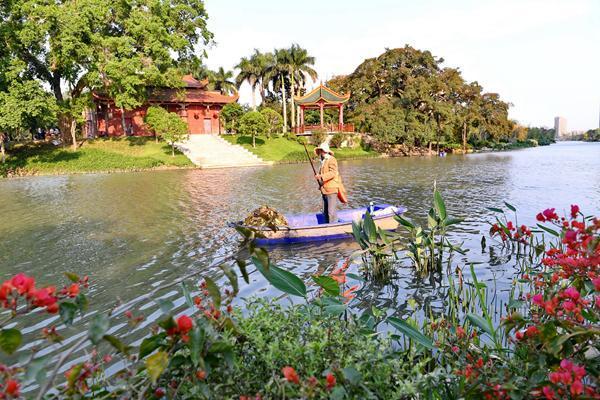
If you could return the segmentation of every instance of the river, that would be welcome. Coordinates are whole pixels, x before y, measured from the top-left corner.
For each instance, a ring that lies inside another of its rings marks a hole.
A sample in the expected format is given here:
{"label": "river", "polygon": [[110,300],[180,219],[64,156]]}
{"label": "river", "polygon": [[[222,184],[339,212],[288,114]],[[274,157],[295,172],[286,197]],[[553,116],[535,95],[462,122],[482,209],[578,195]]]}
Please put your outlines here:
{"label": "river", "polygon": [[[239,237],[226,223],[242,218],[259,205],[267,204],[284,212],[310,212],[320,208],[320,198],[307,163],[243,169],[193,170],[20,178],[0,181],[0,280],[21,271],[34,276],[42,284],[65,282],[64,270],[90,276],[92,310],[107,310],[117,301],[133,302],[145,293],[192,271],[202,270],[219,280],[219,269],[207,267],[217,258],[228,256],[237,246]],[[490,256],[488,248],[482,252],[480,240],[493,216],[485,207],[501,206],[505,200],[518,208],[520,222],[533,223],[535,214],[550,206],[566,212],[571,204],[579,204],[585,213],[600,215],[600,143],[561,142],[554,145],[507,152],[473,154],[464,156],[356,160],[339,163],[350,198],[350,206],[363,205],[371,201],[406,205],[408,217],[420,219],[430,207],[434,181],[443,194],[451,215],[466,218],[453,237],[471,251],[457,263],[482,262],[476,265],[479,279],[491,283],[500,292],[506,291],[515,272],[513,259]],[[401,268],[394,284],[360,292],[365,302],[391,307],[402,312],[409,297],[435,308],[440,305],[442,288],[436,279],[419,279],[409,267]],[[351,240],[325,243],[271,248],[271,256],[277,264],[304,277],[337,263],[357,248]],[[240,296],[274,296],[279,293],[253,272],[249,286],[242,282]],[[155,304],[149,302],[142,307],[150,322],[161,314]],[[31,333],[57,321],[55,316],[23,329]],[[180,294],[171,289],[162,295],[173,298],[178,306],[184,304]],[[122,320],[112,330],[128,330]]]}

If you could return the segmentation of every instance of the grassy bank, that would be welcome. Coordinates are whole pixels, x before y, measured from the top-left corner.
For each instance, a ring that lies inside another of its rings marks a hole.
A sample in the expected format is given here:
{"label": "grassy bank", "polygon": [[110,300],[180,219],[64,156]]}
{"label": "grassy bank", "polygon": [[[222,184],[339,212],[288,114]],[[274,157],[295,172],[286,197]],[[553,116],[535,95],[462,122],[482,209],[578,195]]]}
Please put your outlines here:
{"label": "grassy bank", "polygon": [[130,137],[128,138],[86,140],[76,152],[69,147],[58,147],[48,143],[41,143],[19,144],[9,150],[8,157],[5,164],[0,164],[0,177],[11,176],[44,175],[98,172],[132,171],[161,168],[172,168],[193,167],[192,163],[182,154],[178,153],[172,158],[170,147],[164,143],[155,143],[153,138]]}
{"label": "grassy bank", "polygon": [[[233,135],[223,135],[222,137],[231,143],[240,145],[252,152],[266,161],[281,162],[297,162],[306,161],[306,155],[303,145],[294,140],[290,140],[284,137],[280,137],[268,139],[263,136],[256,138],[256,147],[252,148],[252,138],[249,136]],[[379,153],[372,151],[365,150],[359,147],[355,149],[348,148],[338,149],[332,149],[335,153],[336,158],[341,160],[346,159],[379,157]],[[309,152],[313,152],[314,146],[308,145]]]}

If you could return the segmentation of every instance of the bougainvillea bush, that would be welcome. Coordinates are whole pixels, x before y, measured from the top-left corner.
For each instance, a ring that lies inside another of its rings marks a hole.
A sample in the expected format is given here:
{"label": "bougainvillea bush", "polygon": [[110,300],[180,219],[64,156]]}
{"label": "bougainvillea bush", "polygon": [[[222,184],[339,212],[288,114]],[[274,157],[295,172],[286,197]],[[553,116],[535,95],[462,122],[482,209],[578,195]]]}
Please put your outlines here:
{"label": "bougainvillea bush", "polygon": [[[151,291],[146,298],[159,304],[162,315],[155,324],[146,322],[140,309],[119,307],[81,319],[93,306],[85,294],[90,279],[66,273],[66,285],[40,287],[34,278],[20,273],[0,284],[0,399],[43,398],[195,399],[199,398],[254,399],[359,399],[370,398],[393,399],[414,398],[439,399],[599,399],[600,351],[600,219],[584,216],[575,205],[568,216],[561,217],[552,208],[537,214],[537,226],[518,225],[501,210],[489,233],[503,248],[517,252],[521,272],[500,319],[496,316],[473,267],[464,276],[461,268],[448,274],[446,312],[421,318],[399,318],[394,310],[378,310],[372,307],[358,314],[352,305],[365,277],[352,276],[355,285],[349,285],[348,260],[311,279],[311,285],[272,263],[266,251],[252,246],[253,231],[243,231],[253,264],[269,283],[286,294],[303,300],[289,307],[261,300],[242,302],[243,308],[232,307],[238,288],[238,271],[226,265],[220,265],[229,283],[219,286],[209,278],[187,277],[175,283],[186,301],[185,310],[178,310]],[[135,347],[125,338],[109,333],[115,318],[125,319],[131,327],[147,326],[145,338]],[[19,320],[32,321],[48,313],[60,316],[55,326],[47,326],[35,335],[22,335]],[[61,342],[66,350],[54,357],[43,356],[45,348]],[[245,261],[234,259],[243,278],[247,280]],[[85,357],[73,360],[74,353],[86,348]],[[71,324],[87,334],[72,335]]]}

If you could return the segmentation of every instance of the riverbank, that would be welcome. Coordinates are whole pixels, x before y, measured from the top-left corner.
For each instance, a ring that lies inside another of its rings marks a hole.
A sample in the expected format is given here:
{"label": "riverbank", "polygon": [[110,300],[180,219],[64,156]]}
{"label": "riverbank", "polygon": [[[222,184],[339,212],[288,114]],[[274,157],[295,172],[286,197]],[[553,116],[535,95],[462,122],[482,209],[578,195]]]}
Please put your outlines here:
{"label": "riverbank", "polygon": [[[258,156],[264,160],[276,163],[287,163],[306,162],[306,153],[303,145],[297,141],[288,139],[284,137],[275,137],[268,139],[262,136],[256,138],[256,147],[252,147],[252,136],[230,135],[221,136],[230,143],[240,145]],[[371,158],[381,157],[381,154],[372,150],[366,150],[361,147],[356,148],[350,148],[332,149],[335,153],[336,158],[340,160],[348,159]],[[312,155],[315,146],[307,145],[309,151]]]}
{"label": "riverbank", "polygon": [[69,147],[54,146],[50,143],[43,142],[23,144],[18,144],[9,151],[6,163],[0,165],[0,177],[9,177],[39,175],[55,175],[85,173],[126,172],[161,169],[195,168],[190,160],[180,152],[171,157],[171,148],[163,142],[155,143],[154,138],[134,137],[120,138],[86,140],[76,152]]}

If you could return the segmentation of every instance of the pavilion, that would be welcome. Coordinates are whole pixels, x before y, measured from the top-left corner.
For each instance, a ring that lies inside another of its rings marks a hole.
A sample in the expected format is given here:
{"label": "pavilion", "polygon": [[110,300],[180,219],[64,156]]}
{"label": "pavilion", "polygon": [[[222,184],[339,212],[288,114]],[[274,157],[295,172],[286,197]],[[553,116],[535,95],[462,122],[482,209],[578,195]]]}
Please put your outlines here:
{"label": "pavilion", "polygon": [[[325,129],[331,132],[353,132],[355,127],[351,124],[344,124],[343,114],[344,108],[344,104],[350,99],[350,94],[342,95],[328,88],[321,83],[318,87],[303,96],[294,96],[294,100],[300,109],[300,124],[296,129],[296,133],[302,133],[309,132],[315,129]],[[308,109],[320,109],[320,125],[305,125],[304,112]],[[338,124],[324,124],[324,109],[330,109],[333,108],[338,108]]]}

